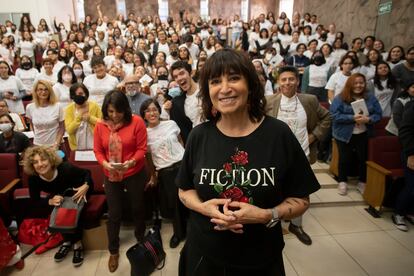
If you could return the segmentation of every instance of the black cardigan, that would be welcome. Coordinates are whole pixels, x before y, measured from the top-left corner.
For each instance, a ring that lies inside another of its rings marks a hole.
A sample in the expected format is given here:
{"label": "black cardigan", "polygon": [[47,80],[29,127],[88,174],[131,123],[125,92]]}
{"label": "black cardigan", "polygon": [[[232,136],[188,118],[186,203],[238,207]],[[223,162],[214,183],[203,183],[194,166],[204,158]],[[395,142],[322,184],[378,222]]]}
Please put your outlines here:
{"label": "black cardigan", "polygon": [[414,155],[414,102],[412,101],[408,103],[407,103],[405,107],[405,111],[404,112],[402,121],[399,130],[399,135],[400,141],[402,145],[403,152],[406,158],[407,157],[413,155]]}

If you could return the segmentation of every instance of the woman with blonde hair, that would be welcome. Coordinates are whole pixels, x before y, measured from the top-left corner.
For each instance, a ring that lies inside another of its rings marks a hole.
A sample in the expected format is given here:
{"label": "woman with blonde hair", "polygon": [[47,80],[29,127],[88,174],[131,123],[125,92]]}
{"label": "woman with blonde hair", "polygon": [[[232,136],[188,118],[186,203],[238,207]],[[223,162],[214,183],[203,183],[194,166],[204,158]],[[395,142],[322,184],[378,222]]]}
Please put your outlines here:
{"label": "woman with blonde hair", "polygon": [[45,145],[52,146],[57,150],[61,144],[64,132],[64,113],[62,108],[57,101],[57,98],[50,83],[44,80],[39,80],[35,85],[33,91],[33,102],[28,105],[26,109],[26,116],[30,121],[31,128],[34,132],[34,145]]}

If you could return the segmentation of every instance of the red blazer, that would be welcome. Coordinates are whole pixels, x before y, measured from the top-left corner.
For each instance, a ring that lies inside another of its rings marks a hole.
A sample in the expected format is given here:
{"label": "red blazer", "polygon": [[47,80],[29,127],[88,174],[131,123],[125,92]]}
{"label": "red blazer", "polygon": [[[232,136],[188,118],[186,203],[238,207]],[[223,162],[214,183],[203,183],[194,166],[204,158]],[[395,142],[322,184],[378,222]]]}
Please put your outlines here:
{"label": "red blazer", "polygon": [[[128,177],[135,174],[145,167],[145,156],[147,149],[147,133],[145,124],[142,118],[134,114],[130,124],[126,125],[119,129],[118,134],[121,138],[122,142],[122,162],[133,159],[136,160],[136,165],[124,172],[124,178]],[[98,162],[102,165],[104,161],[109,162],[109,153],[108,148],[110,131],[107,125],[100,121],[96,125],[94,132],[94,152]],[[109,177],[109,172],[104,169],[104,174]]]}

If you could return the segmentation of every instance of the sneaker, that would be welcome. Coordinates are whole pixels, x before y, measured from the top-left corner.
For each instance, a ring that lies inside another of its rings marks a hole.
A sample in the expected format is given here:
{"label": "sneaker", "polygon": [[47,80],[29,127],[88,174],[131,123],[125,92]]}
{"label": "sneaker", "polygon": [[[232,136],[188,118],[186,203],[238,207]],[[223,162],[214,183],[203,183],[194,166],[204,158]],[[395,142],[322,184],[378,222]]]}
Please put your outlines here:
{"label": "sneaker", "polygon": [[397,214],[393,214],[392,216],[392,220],[397,229],[398,229],[402,231],[407,232],[408,230],[408,228],[406,224],[403,216]]}
{"label": "sneaker", "polygon": [[65,244],[61,246],[56,254],[55,253],[54,260],[57,262],[61,262],[67,255],[70,250],[71,246],[72,245]]}
{"label": "sneaker", "polygon": [[338,185],[338,192],[339,194],[344,196],[345,195],[347,194],[347,183],[345,182],[340,182]]}
{"label": "sneaker", "polygon": [[78,247],[77,249],[74,249],[74,252],[72,262],[75,267],[76,267],[80,266],[83,262],[84,258],[84,252],[82,247]]}
{"label": "sneaker", "polygon": [[414,215],[412,214],[408,214],[404,217],[413,225],[414,225]]}
{"label": "sneaker", "polygon": [[15,264],[14,265],[15,268],[19,270],[22,270],[24,268],[25,264],[23,259],[20,260]]}
{"label": "sneaker", "polygon": [[362,194],[364,194],[364,192],[366,184],[363,182],[358,182],[357,186],[357,190]]}

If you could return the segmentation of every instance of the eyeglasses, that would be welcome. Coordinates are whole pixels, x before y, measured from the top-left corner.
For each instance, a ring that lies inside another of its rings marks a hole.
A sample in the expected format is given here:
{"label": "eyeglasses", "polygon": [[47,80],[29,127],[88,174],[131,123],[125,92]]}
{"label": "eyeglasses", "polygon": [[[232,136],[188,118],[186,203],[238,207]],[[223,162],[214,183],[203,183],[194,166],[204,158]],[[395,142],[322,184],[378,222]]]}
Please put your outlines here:
{"label": "eyeglasses", "polygon": [[36,91],[39,92],[48,92],[48,89],[46,88],[37,88]]}

